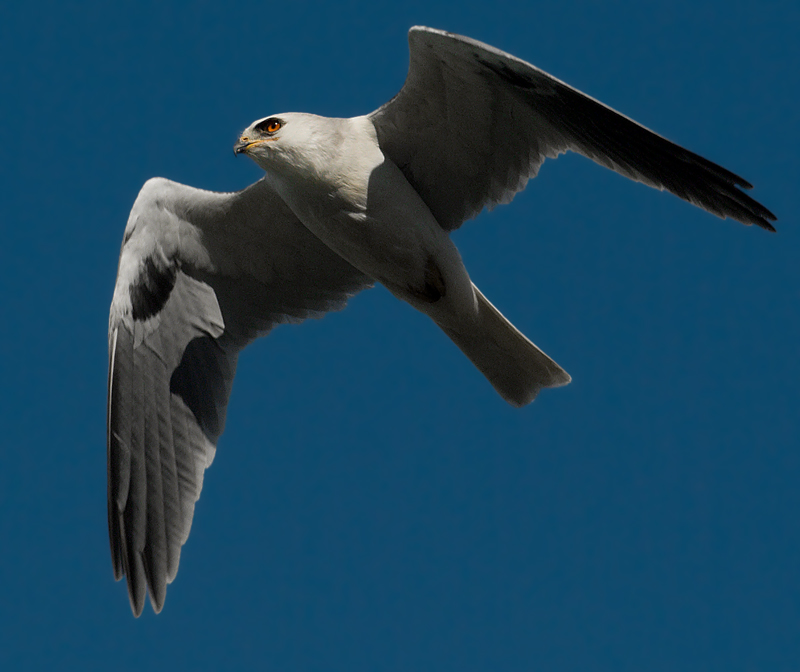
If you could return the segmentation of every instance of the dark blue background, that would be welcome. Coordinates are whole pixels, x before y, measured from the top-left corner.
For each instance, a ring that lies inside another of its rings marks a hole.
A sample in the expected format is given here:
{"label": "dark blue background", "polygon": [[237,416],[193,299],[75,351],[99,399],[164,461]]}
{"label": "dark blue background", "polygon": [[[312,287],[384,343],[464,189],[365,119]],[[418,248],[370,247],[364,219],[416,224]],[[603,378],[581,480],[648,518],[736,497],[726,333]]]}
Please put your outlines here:
{"label": "dark blue background", "polygon": [[[761,3],[702,0],[687,3],[431,2],[121,3],[39,3],[3,10],[0,22],[1,354],[3,448],[0,457],[0,666],[8,670],[520,670],[800,670],[800,354],[800,234],[798,230],[798,7],[796,2]],[[380,287],[361,294],[341,313],[278,330],[243,353],[224,435],[197,508],[194,526],[162,615],[132,619],[124,586],[113,582],[106,536],[105,433],[107,318],[123,227],[139,186],[155,174],[211,190],[237,190],[260,177],[256,166],[230,152],[239,131],[256,118],[291,109],[341,117],[369,112],[401,87],[408,63],[406,30],[417,23],[470,35],[523,58],[754,183],[754,196],[779,215],[777,235],[719,220],[673,197],[636,185],[573,154],[551,162],[514,202],[465,225],[454,237],[477,285],[516,325],[569,371],[575,382],[518,411],[506,405],[438,328]]]}

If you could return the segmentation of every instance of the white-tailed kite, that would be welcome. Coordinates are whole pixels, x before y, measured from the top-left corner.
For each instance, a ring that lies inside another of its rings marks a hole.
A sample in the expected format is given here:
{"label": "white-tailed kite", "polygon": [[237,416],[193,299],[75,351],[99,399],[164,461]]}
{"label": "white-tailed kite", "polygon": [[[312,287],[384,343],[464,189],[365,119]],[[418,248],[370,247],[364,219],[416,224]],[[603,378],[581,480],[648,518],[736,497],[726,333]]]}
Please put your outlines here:
{"label": "white-tailed kite", "polygon": [[473,284],[448,233],[489,206],[510,201],[545,160],[571,149],[632,179],[668,191],[716,215],[771,230],[772,213],[739,189],[752,186],[737,175],[671,142],[525,62],[480,42],[419,26],[409,32],[410,66],[405,85],[394,99],[368,115],[343,120],[289,112],[264,118],[247,127],[234,149],[249,156],[267,172],[263,179],[236,194],[207,192],[158,178],[147,181],[133,205],[124,235],[109,322],[108,439],[108,519],[115,578],[126,576],[133,614],[141,614],[147,590],[156,613],[163,607],[167,586],[175,577],[203,480],[222,432],[238,351],[279,323],[301,321],[343,307],[349,296],[380,281],[397,297],[431,317],[510,403],[520,406],[530,402],[542,388],[569,383],[570,376],[509,323]]}

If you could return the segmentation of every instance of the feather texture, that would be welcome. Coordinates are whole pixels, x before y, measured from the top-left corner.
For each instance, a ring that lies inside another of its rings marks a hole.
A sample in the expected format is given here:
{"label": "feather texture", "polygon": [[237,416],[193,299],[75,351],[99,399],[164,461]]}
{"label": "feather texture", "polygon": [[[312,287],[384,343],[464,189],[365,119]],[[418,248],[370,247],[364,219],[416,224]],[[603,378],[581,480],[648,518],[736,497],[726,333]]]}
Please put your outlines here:
{"label": "feather texture", "polygon": [[225,413],[240,348],[278,323],[297,321],[343,307],[348,297],[373,283],[336,255],[306,230],[263,180],[241,192],[229,194],[208,193],[161,179],[146,182],[132,210],[124,238],[109,325],[108,454],[108,516],[112,561],[116,579],[126,577],[132,611],[140,615],[148,591],[155,612],[163,607],[167,584],[176,577],[182,545],[186,542],[206,469],[211,463],[225,423]]}
{"label": "feather texture", "polygon": [[396,97],[371,114],[382,150],[397,164],[445,229],[452,231],[487,207],[509,202],[537,172],[544,160],[572,150],[632,179],[669,192],[716,215],[773,231],[774,214],[741,190],[752,186],[739,176],[674,143],[520,59],[478,41],[429,28],[415,27],[409,32],[410,64],[406,82]]}

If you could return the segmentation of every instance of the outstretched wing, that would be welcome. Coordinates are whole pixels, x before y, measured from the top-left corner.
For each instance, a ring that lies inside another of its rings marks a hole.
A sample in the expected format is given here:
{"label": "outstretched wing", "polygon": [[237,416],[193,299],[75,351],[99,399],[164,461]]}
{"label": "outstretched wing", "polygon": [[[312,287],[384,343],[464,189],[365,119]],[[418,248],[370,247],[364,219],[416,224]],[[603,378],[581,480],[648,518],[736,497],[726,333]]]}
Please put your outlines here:
{"label": "outstretched wing", "polygon": [[240,348],[281,322],[294,322],[342,308],[349,296],[374,283],[315,238],[263,180],[242,191],[230,194],[207,192],[158,178],[146,182],[132,209],[124,237],[109,322],[108,444],[108,513],[111,553],[116,579],[126,576],[133,614],[140,615],[148,588],[155,612],[162,608],[167,586],[177,573],[181,547],[187,539],[205,471],[214,457],[216,443],[224,427],[226,408]]}
{"label": "outstretched wing", "polygon": [[405,85],[395,98],[371,114],[382,150],[399,166],[445,230],[454,230],[485,207],[510,201],[537,172],[544,159],[572,150],[632,179],[672,193],[716,215],[774,230],[769,221],[777,219],[771,212],[739,189],[752,186],[731,172],[675,144],[524,61],[475,40],[427,28],[415,27],[409,32],[410,66]]}

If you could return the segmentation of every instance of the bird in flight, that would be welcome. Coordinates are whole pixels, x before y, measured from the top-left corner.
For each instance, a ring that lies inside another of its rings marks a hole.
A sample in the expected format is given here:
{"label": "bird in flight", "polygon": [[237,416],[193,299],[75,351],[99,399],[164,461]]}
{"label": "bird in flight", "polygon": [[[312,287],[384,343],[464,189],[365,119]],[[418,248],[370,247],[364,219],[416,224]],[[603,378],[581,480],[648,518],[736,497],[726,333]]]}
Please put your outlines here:
{"label": "bird in flight", "polygon": [[512,325],[472,283],[449,233],[488,207],[509,202],[537,172],[544,159],[572,150],[632,179],[669,192],[720,217],[772,231],[773,214],[743,191],[752,186],[735,174],[675,144],[529,64],[476,40],[418,26],[409,32],[410,68],[402,90],[389,102],[367,115],[346,119],[295,113],[276,114],[256,121],[243,132],[233,150],[254,160],[266,173],[262,179],[238,193],[213,193],[159,178],[146,181],[134,204],[125,230],[110,313],[107,437],[109,534],[115,578],[126,577],[133,614],[141,614],[147,592],[156,613],[163,607],[167,586],[176,576],[182,546],[187,540],[206,468],[211,464],[221,434],[239,350],[280,323],[297,322],[342,308],[350,296],[377,283],[428,316],[467,356],[506,401],[518,407],[531,402],[541,389],[568,384],[570,376]]}

